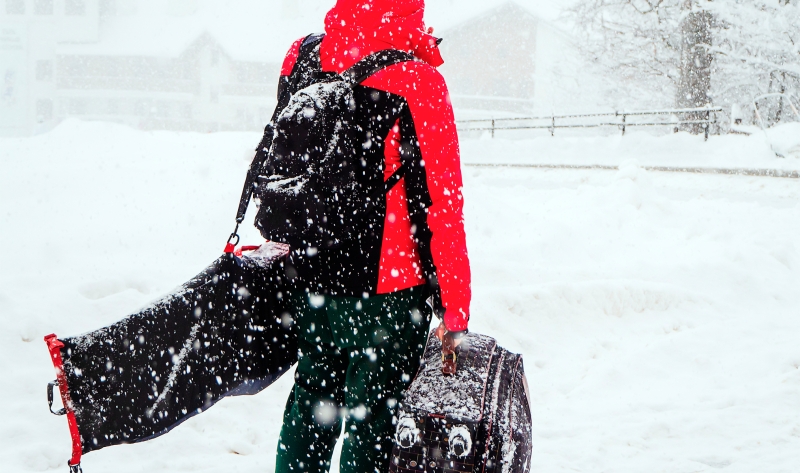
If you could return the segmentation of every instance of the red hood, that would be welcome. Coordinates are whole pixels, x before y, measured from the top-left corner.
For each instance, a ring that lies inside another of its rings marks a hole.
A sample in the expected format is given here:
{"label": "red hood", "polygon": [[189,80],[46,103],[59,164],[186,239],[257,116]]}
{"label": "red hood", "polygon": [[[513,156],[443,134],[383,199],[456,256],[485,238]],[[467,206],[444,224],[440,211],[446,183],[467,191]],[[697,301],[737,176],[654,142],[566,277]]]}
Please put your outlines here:
{"label": "red hood", "polygon": [[410,52],[436,68],[444,62],[439,51],[436,37],[426,33],[423,19],[424,11],[424,0],[337,0],[335,7],[327,14],[326,23],[327,40],[323,44],[323,49],[334,48],[323,52],[323,56],[339,62],[338,64],[324,65],[339,70],[347,68],[365,56],[378,51],[391,48]]}

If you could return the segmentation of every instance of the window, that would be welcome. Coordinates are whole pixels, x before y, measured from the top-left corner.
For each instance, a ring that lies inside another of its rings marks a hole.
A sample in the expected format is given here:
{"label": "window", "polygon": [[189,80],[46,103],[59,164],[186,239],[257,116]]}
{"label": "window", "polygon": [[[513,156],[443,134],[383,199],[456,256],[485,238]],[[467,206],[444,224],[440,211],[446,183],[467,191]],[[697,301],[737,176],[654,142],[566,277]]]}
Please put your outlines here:
{"label": "window", "polygon": [[107,110],[108,114],[113,115],[119,115],[120,113],[121,106],[120,105],[120,100],[118,99],[110,99],[108,102]]}
{"label": "window", "polygon": [[53,78],[53,65],[52,61],[44,60],[40,60],[36,62],[36,79],[39,81],[51,81]]}
{"label": "window", "polygon": [[87,101],[84,99],[72,99],[69,103],[69,115],[85,115],[87,112]]}
{"label": "window", "polygon": [[116,0],[101,0],[99,4],[99,15],[102,17],[111,16],[115,16],[117,12],[117,7]]}
{"label": "window", "polygon": [[5,0],[6,8],[6,13],[10,15],[18,14],[20,15],[25,14],[25,0]]}
{"label": "window", "polygon": [[53,117],[53,101],[49,99],[45,99],[41,100],[37,100],[36,105],[36,111],[37,121],[40,123],[51,120]]}
{"label": "window", "polygon": [[86,11],[86,4],[85,0],[65,0],[65,14],[69,16],[80,16],[85,15]]}
{"label": "window", "polygon": [[54,0],[35,0],[34,5],[34,10],[35,14],[40,15],[53,15],[54,11]]}
{"label": "window", "polygon": [[167,101],[160,101],[156,103],[156,110],[155,114],[160,117],[165,118],[170,118],[171,114],[170,105]]}

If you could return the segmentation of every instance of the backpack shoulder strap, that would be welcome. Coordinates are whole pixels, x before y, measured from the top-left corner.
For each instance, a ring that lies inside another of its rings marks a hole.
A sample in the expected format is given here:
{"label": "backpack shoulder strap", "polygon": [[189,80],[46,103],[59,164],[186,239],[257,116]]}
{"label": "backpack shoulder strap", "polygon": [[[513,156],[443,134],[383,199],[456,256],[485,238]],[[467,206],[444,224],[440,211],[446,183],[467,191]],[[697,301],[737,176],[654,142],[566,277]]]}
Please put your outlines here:
{"label": "backpack shoulder strap", "polygon": [[393,49],[380,51],[367,56],[349,69],[341,74],[344,79],[353,86],[358,85],[376,73],[390,66],[404,62],[416,61],[414,56],[405,52]]}
{"label": "backpack shoulder strap", "polygon": [[407,169],[405,164],[402,164],[384,183],[384,194],[388,194],[399,182],[406,174]]}
{"label": "backpack shoulder strap", "polygon": [[322,41],[326,34],[322,33],[320,34],[312,34],[306,37],[301,47],[309,47],[309,46],[313,47]]}

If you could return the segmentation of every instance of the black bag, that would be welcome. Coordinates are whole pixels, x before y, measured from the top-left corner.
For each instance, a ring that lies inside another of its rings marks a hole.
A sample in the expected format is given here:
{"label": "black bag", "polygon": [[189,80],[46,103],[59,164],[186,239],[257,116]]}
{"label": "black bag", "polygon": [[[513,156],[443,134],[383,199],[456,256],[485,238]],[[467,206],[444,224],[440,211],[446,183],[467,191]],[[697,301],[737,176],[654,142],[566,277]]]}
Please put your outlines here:
{"label": "black bag", "polygon": [[52,412],[54,388],[58,387],[65,407],[54,414],[67,415],[73,443],[73,455],[69,463],[73,472],[79,472],[82,454],[119,444],[145,441],[166,433],[189,418],[206,410],[225,396],[257,394],[287,372],[296,361],[297,344],[291,318],[283,307],[284,276],[283,259],[289,251],[285,244],[269,243],[242,255],[229,244],[225,254],[204,271],[169,296],[109,327],[79,336],[59,339],[54,334],[45,338],[59,379],[48,386],[48,396]]}
{"label": "black bag", "polygon": [[[364,227],[375,210],[375,205],[382,197],[380,191],[387,192],[404,176],[405,167],[400,168],[379,192],[366,192],[356,178],[361,166],[362,143],[355,143],[353,132],[355,105],[353,88],[377,72],[391,65],[415,60],[410,54],[395,50],[386,50],[367,57],[342,74],[313,71],[311,83],[294,94],[272,124],[273,136],[267,158],[260,173],[255,193],[259,208],[256,218],[256,225],[267,240],[289,243],[294,248],[330,248],[354,239],[365,232]],[[318,46],[310,54],[319,54]]]}
{"label": "black bag", "polygon": [[397,428],[390,469],[390,473],[478,473],[525,473],[529,472],[532,447],[531,413],[521,355],[514,354],[500,347],[492,337],[469,333],[456,350],[457,372],[451,376],[443,375],[442,345],[434,335],[430,336],[421,367],[400,405]]}

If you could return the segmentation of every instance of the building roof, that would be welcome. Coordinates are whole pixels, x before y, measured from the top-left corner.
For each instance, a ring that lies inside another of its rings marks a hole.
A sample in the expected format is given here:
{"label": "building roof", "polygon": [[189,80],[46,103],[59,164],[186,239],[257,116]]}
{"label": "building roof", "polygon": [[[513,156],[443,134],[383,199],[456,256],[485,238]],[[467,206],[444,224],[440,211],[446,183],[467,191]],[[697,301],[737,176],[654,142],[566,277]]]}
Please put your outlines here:
{"label": "building roof", "polygon": [[[73,55],[94,55],[176,57],[184,52],[205,33],[209,34],[232,59],[244,61],[280,62],[289,46],[302,35],[323,31],[324,15],[336,0],[238,0],[234,2],[223,2],[212,0],[122,0],[128,4],[127,11],[101,19],[100,41],[91,43],[69,43],[59,45],[58,54]],[[513,3],[546,20],[557,18],[561,2],[557,0],[517,0],[513,2],[506,0],[427,0],[426,22],[441,32],[509,3]],[[183,5],[182,9],[176,9],[174,5]]]}

